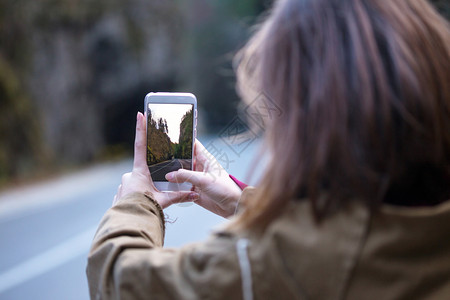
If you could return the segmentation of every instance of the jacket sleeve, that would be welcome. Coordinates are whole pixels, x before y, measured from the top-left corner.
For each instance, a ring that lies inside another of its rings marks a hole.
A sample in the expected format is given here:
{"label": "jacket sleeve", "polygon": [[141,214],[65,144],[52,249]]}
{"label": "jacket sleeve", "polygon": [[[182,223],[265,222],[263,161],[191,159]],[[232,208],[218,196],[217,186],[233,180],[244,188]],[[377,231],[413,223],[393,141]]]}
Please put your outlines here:
{"label": "jacket sleeve", "polygon": [[217,234],[210,237],[207,241],[190,245],[177,249],[168,249],[162,248],[164,236],[164,216],[158,204],[150,198],[141,194],[132,194],[120,200],[115,206],[108,210],[101,221],[92,245],[88,260],[87,274],[91,299],[228,299],[242,299],[242,290],[239,263],[236,251],[236,240],[233,236],[226,234]]}

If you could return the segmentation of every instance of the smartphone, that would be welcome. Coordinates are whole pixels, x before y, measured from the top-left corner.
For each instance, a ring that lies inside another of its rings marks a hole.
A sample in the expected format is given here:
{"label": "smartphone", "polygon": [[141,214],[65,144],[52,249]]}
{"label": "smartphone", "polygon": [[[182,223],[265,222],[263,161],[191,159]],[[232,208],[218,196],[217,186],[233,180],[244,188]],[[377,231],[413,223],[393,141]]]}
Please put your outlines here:
{"label": "smartphone", "polygon": [[190,93],[176,93],[158,92],[147,94],[145,98],[145,112],[147,120],[147,164],[150,170],[151,176],[156,188],[161,191],[175,191],[190,190],[193,186],[189,183],[170,183],[165,179],[165,175],[170,172],[183,168],[189,170],[193,170],[193,149],[196,136],[197,114],[197,101],[195,96]]}

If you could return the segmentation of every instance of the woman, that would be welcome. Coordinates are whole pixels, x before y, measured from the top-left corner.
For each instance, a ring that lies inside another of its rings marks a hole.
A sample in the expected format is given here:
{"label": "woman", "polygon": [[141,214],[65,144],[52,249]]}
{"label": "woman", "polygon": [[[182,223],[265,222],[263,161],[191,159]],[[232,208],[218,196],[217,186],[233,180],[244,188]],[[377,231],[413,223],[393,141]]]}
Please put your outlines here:
{"label": "woman", "polygon": [[[262,90],[275,102],[283,114],[266,127],[265,147],[272,159],[257,189],[246,187],[242,193],[224,170],[212,175],[208,168],[208,156],[200,144],[196,143],[197,171],[180,170],[167,176],[172,182],[190,181],[195,187],[193,192],[163,194],[154,189],[145,161],[145,126],[142,114],[137,114],[134,171],[124,175],[112,208],[105,215],[93,242],[87,270],[92,298],[107,299],[357,299],[448,299],[450,292],[450,131],[450,27],[425,0],[280,0],[247,45],[238,55],[238,87],[243,99],[251,101]],[[177,249],[163,249],[164,217],[161,209],[175,202],[192,200],[222,217],[230,217],[237,213],[227,227],[217,232],[206,241]]]}

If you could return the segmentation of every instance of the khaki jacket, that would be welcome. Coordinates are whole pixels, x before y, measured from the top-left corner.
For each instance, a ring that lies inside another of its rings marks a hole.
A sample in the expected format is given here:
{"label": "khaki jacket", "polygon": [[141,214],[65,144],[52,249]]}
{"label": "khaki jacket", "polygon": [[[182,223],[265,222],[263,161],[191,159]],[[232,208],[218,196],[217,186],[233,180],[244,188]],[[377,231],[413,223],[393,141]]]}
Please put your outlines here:
{"label": "khaki jacket", "polygon": [[[225,229],[217,231],[204,242],[188,245],[178,249],[162,248],[164,236],[164,217],[158,205],[151,199],[139,194],[134,194],[120,200],[118,204],[106,212],[95,236],[88,261],[87,273],[91,298],[96,299],[325,299],[450,299],[450,201],[434,207],[424,208],[403,208],[384,205],[378,213],[371,215],[364,206],[356,202],[335,213],[319,226],[314,223],[307,201],[292,201],[279,218],[272,222],[263,236],[251,231],[234,234]],[[246,188],[243,194],[243,200],[251,195],[252,189]]]}

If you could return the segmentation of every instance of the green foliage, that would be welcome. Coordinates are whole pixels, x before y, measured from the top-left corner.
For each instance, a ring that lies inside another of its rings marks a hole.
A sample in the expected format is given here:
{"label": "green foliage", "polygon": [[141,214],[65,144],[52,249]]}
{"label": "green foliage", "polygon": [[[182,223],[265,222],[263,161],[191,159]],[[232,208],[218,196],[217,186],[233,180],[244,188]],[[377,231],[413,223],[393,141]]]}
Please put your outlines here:
{"label": "green foliage", "polygon": [[161,118],[157,122],[150,117],[149,116],[147,127],[147,162],[149,165],[162,162],[171,159],[174,154],[174,145],[167,134],[168,131],[167,126],[167,122]]}
{"label": "green foliage", "polygon": [[175,157],[185,159],[191,158],[192,154],[192,143],[193,121],[193,111],[191,110],[185,114],[182,119],[180,126],[180,131],[179,142],[177,145],[175,152]]}

